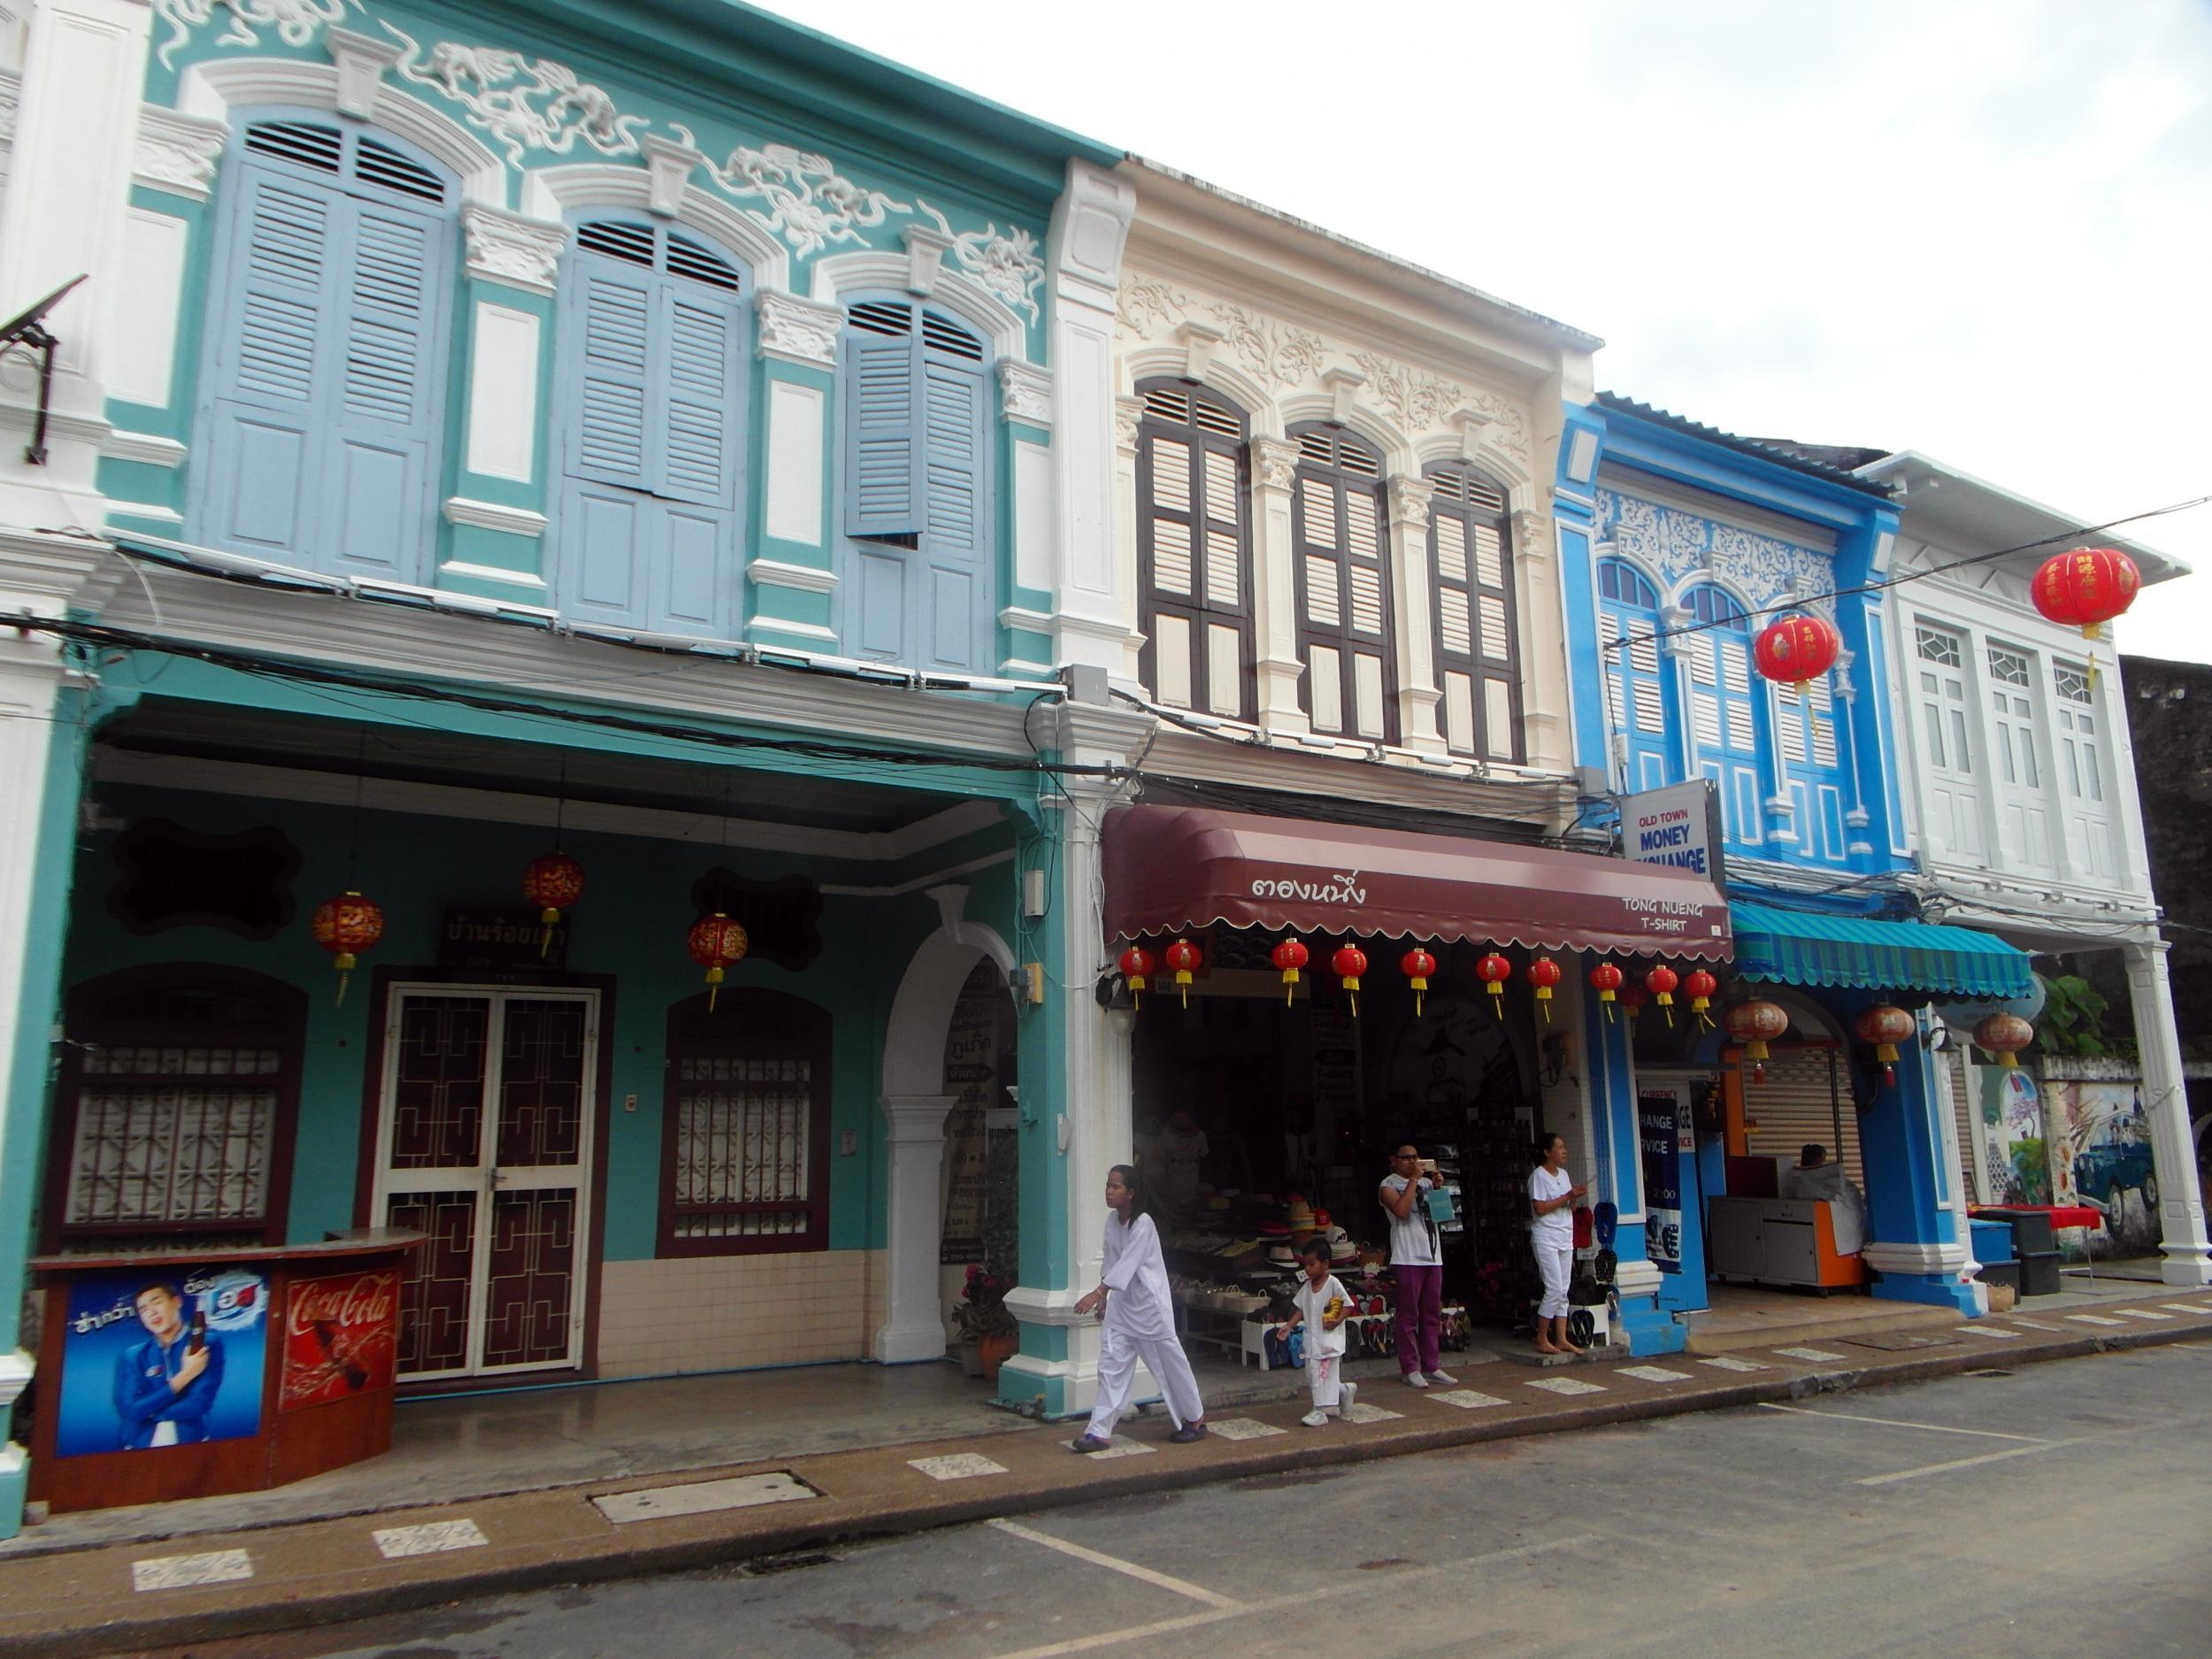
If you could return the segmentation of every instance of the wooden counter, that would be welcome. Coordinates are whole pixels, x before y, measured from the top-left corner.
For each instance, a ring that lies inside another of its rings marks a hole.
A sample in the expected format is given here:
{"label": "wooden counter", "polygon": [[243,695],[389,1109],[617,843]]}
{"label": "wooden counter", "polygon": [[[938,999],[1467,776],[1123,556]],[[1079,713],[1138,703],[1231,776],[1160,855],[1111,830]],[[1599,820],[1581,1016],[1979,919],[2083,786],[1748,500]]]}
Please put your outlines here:
{"label": "wooden counter", "polygon": [[61,1512],[266,1489],[380,1454],[389,1448],[400,1294],[407,1254],[424,1242],[419,1233],[372,1229],[299,1245],[36,1256],[28,1263],[45,1300],[29,1494]]}

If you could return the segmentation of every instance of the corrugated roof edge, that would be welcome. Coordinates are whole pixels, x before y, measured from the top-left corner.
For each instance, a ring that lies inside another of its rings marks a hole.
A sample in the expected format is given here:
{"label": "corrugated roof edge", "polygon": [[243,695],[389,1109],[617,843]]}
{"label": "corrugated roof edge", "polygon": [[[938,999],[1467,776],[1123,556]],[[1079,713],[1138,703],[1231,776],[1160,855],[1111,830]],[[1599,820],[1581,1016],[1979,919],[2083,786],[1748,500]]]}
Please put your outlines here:
{"label": "corrugated roof edge", "polygon": [[1740,436],[1613,392],[1599,391],[1594,397],[1600,406],[1654,422],[1672,429],[1867,495],[1886,499],[1893,492],[1890,486],[1767,441]]}
{"label": "corrugated roof edge", "polygon": [[1582,349],[1594,352],[1606,344],[1602,339],[1545,314],[1502,298],[1415,262],[1394,255],[1132,151],[1126,159],[1142,169],[1364,257],[1373,259],[1463,296],[1509,313]]}

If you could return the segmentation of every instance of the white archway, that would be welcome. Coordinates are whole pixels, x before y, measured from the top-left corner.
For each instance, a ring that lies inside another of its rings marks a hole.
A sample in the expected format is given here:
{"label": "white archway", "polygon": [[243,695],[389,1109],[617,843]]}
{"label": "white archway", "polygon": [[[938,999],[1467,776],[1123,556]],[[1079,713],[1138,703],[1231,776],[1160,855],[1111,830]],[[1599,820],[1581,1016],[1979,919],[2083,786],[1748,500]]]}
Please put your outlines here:
{"label": "white archway", "polygon": [[[557,222],[582,210],[612,208],[644,212],[653,211],[652,174],[648,167],[603,163],[582,163],[536,168],[523,175],[521,211],[534,218]],[[784,245],[747,213],[710,192],[695,186],[685,187],[673,220],[703,232],[746,265],[757,288],[786,290],[789,279],[789,255]]]}
{"label": "white archway", "polygon": [[990,961],[1003,977],[1013,968],[1014,953],[994,928],[962,919],[967,887],[950,883],[927,889],[940,913],[940,927],[919,946],[898,985],[886,1033],[881,1102],[888,1129],[886,1319],[873,1339],[873,1356],[882,1363],[941,1359],[945,1353],[945,1331],[937,1281],[942,1217],[941,1193],[947,1117],[958,1096],[946,1087],[944,1059],[947,1033],[961,989],[979,960]]}
{"label": "white archway", "polygon": [[818,303],[840,306],[846,293],[875,290],[920,294],[926,301],[969,322],[990,341],[994,360],[1028,360],[1026,326],[1020,316],[964,273],[941,265],[933,272],[930,287],[924,292],[914,288],[914,259],[904,252],[871,251],[829,257],[818,261],[812,269],[810,297]]}

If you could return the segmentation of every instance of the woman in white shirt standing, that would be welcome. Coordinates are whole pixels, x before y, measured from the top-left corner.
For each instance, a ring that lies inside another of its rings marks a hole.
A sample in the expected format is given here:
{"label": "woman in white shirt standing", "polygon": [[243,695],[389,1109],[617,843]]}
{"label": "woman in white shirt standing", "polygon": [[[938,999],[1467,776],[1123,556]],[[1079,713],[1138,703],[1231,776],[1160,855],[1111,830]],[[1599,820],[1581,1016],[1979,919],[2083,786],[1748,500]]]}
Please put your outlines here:
{"label": "woman in white shirt standing", "polygon": [[1573,1249],[1572,1206],[1589,1191],[1587,1183],[1577,1187],[1563,1170],[1568,1150],[1563,1137],[1555,1133],[1539,1141],[1540,1164],[1532,1171],[1527,1186],[1531,1204],[1531,1238],[1544,1291],[1538,1312],[1535,1347],[1546,1354],[1579,1354],[1584,1351],[1572,1343],[1568,1333],[1568,1294]]}
{"label": "woman in white shirt standing", "polygon": [[1114,1165],[1108,1175],[1104,1195],[1110,1212],[1104,1227],[1102,1283],[1075,1304],[1078,1314],[1097,1314],[1103,1325],[1094,1408],[1084,1433],[1071,1444],[1073,1451],[1090,1454],[1108,1447],[1116,1423],[1128,1405],[1137,1364],[1141,1358],[1159,1384],[1177,1427],[1167,1439],[1187,1444],[1206,1437],[1202,1404],[1193,1371],[1175,1334],[1171,1293],[1156,1226],[1146,1208],[1139,1171],[1128,1165]]}

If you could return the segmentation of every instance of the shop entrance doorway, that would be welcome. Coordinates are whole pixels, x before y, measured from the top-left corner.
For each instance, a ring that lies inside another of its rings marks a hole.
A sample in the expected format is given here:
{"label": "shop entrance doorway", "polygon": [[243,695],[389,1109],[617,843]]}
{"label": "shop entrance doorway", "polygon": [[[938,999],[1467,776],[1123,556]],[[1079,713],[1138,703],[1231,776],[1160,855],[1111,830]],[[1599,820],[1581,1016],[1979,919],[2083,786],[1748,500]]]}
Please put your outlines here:
{"label": "shop entrance doorway", "polygon": [[383,1225],[426,1233],[403,1291],[398,1369],[402,1381],[417,1381],[572,1368],[581,1363],[596,1114],[599,1003],[597,992],[400,984],[389,987],[382,1064],[373,1212]]}

